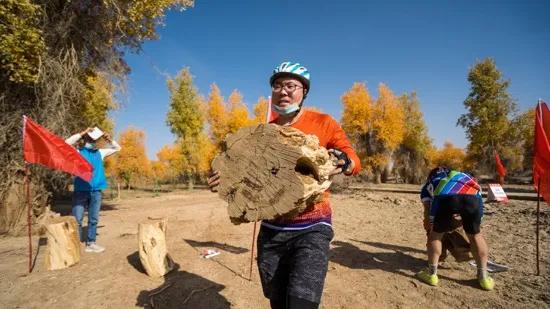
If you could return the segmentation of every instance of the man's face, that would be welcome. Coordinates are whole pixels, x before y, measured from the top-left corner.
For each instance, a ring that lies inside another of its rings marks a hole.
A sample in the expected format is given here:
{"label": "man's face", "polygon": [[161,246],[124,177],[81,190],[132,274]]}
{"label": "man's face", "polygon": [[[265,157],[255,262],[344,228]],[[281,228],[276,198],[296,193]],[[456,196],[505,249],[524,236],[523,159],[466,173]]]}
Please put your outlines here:
{"label": "man's face", "polygon": [[280,77],[273,82],[272,89],[272,103],[280,107],[284,108],[290,105],[294,104],[298,104],[302,101],[304,94],[304,90],[303,85],[298,79],[291,77]]}

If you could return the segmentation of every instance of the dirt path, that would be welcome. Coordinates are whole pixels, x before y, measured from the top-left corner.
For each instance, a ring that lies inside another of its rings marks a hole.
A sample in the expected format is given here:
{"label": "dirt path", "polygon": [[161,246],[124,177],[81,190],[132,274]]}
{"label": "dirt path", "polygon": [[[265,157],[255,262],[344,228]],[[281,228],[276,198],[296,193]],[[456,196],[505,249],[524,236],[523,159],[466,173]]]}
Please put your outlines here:
{"label": "dirt path", "polygon": [[[68,269],[57,271],[45,271],[43,264],[45,245],[40,246],[34,273],[27,275],[26,238],[0,237],[0,308],[118,308],[151,307],[151,299],[155,308],[268,308],[268,302],[263,298],[255,264],[252,282],[241,278],[248,276],[252,224],[234,226],[229,221],[222,201],[208,191],[195,192],[125,199],[101,212],[98,242],[108,248],[103,254],[84,253],[79,264]],[[466,263],[447,262],[440,272],[440,287],[434,288],[423,284],[414,278],[414,273],[425,264],[425,237],[421,225],[420,205],[416,195],[378,192],[356,192],[351,195],[340,194],[332,196],[335,236],[331,247],[329,268],[321,308],[550,308],[550,207],[543,205],[541,241],[543,277],[534,276],[534,243],[535,201],[512,201],[506,205],[488,205],[485,228],[492,260],[512,267],[511,271],[494,275],[497,285],[494,292],[485,292],[477,288],[474,269]],[[162,279],[152,280],[143,273],[137,254],[137,223],[149,217],[168,217],[168,249],[179,268]],[[200,259],[199,251],[206,248],[217,248],[222,254],[212,259]],[[148,295],[161,291],[152,298]]]}

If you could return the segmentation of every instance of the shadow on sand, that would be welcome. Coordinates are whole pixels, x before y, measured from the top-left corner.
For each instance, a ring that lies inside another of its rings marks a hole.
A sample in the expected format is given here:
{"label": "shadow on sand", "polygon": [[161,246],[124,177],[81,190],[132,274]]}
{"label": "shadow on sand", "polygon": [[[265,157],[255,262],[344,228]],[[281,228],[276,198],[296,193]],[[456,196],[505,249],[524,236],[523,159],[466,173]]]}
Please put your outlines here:
{"label": "shadow on sand", "polygon": [[419,249],[405,247],[373,242],[355,241],[386,250],[391,250],[395,252],[371,252],[363,250],[348,242],[340,241],[333,241],[332,244],[335,247],[330,250],[329,257],[330,261],[354,269],[379,269],[414,279],[414,276],[405,271],[415,272],[425,265],[426,261],[404,253],[405,252],[419,252]]}
{"label": "shadow on sand", "polygon": [[[135,305],[144,308],[197,308],[220,309],[230,308],[231,304],[224,296],[219,293],[225,286],[191,273],[179,270],[179,265],[175,264],[174,269],[164,276],[164,283],[155,289],[141,291],[137,297]],[[145,271],[142,266],[139,259],[139,254],[137,251],[127,257],[128,263],[138,271],[145,274]]]}
{"label": "shadow on sand", "polygon": [[216,248],[225,251],[230,252],[228,253],[240,254],[248,252],[249,250],[245,248],[234,246],[228,244],[215,242],[211,241],[199,241],[187,239],[184,239],[185,243],[186,242],[192,247],[196,249],[198,247],[205,247]]}

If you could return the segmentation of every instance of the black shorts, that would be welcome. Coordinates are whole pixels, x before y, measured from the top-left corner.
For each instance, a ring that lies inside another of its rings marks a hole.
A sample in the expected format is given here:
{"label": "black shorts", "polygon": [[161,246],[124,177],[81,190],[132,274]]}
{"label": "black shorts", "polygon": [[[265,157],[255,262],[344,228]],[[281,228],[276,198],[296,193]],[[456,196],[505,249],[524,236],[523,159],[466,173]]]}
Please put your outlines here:
{"label": "black shorts", "polygon": [[303,230],[289,231],[281,231],[262,226],[258,236],[258,267],[264,295],[271,300],[285,301],[288,295],[316,303],[320,303],[327,271],[329,246],[334,234],[330,225],[319,224]]}
{"label": "black shorts", "polygon": [[431,215],[434,216],[433,221],[433,230],[438,233],[442,233],[450,231],[452,227],[453,214],[461,214],[463,228],[467,234],[478,234],[480,231],[481,220],[483,215],[483,202],[480,196],[474,195],[457,194],[455,195],[443,195],[435,197],[432,203]]}

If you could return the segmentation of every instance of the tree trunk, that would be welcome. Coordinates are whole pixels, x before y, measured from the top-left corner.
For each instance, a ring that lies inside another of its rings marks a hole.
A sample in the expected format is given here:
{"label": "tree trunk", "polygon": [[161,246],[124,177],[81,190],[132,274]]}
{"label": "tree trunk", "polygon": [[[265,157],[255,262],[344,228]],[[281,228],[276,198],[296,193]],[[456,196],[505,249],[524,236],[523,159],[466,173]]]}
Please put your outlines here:
{"label": "tree trunk", "polygon": [[375,171],[374,176],[374,181],[376,184],[380,184],[382,182],[381,179],[381,172],[379,171]]}
{"label": "tree trunk", "polygon": [[313,135],[306,135],[297,129],[269,124],[263,124],[241,129],[234,134],[227,137],[222,146],[223,152],[216,157],[213,162],[213,169],[220,172],[220,185],[218,190],[221,198],[228,202],[228,210],[231,221],[236,224],[258,220],[271,219],[283,216],[291,217],[303,211],[307,206],[312,205],[322,199],[323,193],[331,184],[328,176],[335,166],[326,149],[319,146],[318,138]]}
{"label": "tree trunk", "polygon": [[47,237],[47,250],[45,258],[45,262],[47,270],[54,270],[66,268],[72,266],[80,261],[80,245],[78,233],[78,226],[74,217],[70,216],[65,216],[56,218],[50,223],[46,225]]}
{"label": "tree trunk", "polygon": [[159,277],[163,276],[174,268],[174,264],[167,251],[165,236],[167,223],[165,219],[159,219],[155,220],[151,220],[138,224],[138,238],[139,254],[140,260],[147,274],[151,277]]}
{"label": "tree trunk", "polygon": [[[27,213],[28,205],[25,185],[23,175],[9,185],[6,191],[0,191],[0,234],[7,234],[15,236],[25,235],[27,232]],[[38,185],[33,181],[31,181],[30,188],[30,194],[33,219],[33,225],[37,218],[44,214],[47,205],[48,193],[46,189],[42,186]]]}

